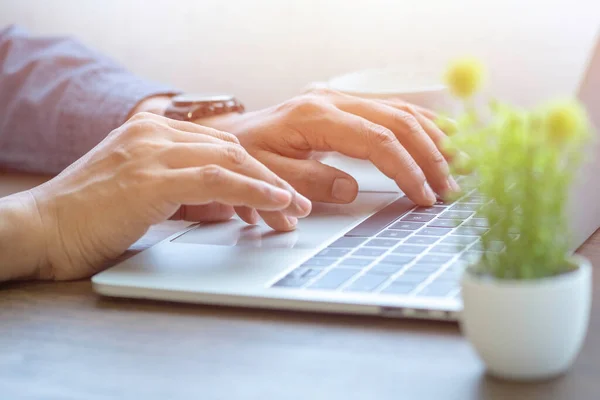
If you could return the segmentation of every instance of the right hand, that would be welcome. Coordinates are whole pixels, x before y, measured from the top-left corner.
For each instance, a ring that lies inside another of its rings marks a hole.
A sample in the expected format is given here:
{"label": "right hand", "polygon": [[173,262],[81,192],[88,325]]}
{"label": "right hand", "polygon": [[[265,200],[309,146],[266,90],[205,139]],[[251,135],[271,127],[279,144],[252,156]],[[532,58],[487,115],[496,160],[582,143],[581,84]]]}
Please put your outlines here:
{"label": "right hand", "polygon": [[[39,216],[45,251],[39,274],[39,278],[61,280],[87,277],[99,271],[108,261],[117,257],[146,232],[148,228],[177,214],[193,213],[194,207],[218,203],[228,206],[243,206],[258,210],[266,223],[275,229],[285,231],[294,229],[298,217],[305,217],[311,210],[311,203],[288,184],[247,153],[233,135],[190,123],[170,120],[153,114],[141,113],[135,115],[91,151],[52,180],[30,191]],[[259,217],[254,215],[252,223]]]}

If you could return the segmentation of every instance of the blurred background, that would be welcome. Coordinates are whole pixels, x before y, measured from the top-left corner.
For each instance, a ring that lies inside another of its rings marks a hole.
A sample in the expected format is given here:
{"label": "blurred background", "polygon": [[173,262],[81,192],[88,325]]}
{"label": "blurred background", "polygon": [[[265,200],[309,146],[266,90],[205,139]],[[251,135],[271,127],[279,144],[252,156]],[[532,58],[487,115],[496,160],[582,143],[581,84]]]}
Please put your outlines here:
{"label": "blurred background", "polygon": [[449,58],[469,54],[482,58],[491,70],[490,87],[496,95],[527,105],[549,96],[572,93],[575,89],[589,53],[600,29],[600,0],[266,0],[0,0],[0,26],[17,23],[36,33],[75,35],[87,44],[106,53],[140,75],[175,85],[186,91],[231,92],[244,101],[251,110],[281,101],[296,94],[312,81],[321,81],[345,72],[372,67],[400,66],[420,71],[433,81],[437,80]]}

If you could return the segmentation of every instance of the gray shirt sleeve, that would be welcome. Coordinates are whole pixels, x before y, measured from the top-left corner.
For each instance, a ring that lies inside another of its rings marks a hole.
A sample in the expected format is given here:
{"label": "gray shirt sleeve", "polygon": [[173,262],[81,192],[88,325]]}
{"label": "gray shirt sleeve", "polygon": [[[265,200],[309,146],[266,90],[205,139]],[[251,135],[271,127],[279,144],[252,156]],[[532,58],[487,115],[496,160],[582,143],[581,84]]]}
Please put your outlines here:
{"label": "gray shirt sleeve", "polygon": [[106,57],[69,38],[42,38],[32,37],[19,27],[12,26],[0,31],[0,167],[32,172],[57,173],[80,157],[102,140],[105,136],[124,122],[130,112],[141,99],[153,95],[178,93],[174,89],[141,78],[129,72]]}

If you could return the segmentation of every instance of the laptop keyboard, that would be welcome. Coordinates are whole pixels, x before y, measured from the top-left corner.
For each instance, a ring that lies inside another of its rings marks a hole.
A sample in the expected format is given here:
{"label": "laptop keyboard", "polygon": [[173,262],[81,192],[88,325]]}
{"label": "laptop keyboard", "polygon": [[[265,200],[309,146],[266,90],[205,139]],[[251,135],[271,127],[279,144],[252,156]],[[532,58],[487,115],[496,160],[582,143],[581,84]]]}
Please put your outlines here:
{"label": "laptop keyboard", "polygon": [[[431,207],[418,207],[405,197],[400,198],[361,223],[323,250],[276,282],[273,287],[301,289],[388,294],[443,298],[459,296],[459,279],[466,265],[478,259],[482,255],[479,235],[488,231],[486,219],[477,218],[476,211],[484,202],[483,198],[471,192],[454,202],[439,201]],[[502,251],[502,244],[498,243],[495,251]]]}

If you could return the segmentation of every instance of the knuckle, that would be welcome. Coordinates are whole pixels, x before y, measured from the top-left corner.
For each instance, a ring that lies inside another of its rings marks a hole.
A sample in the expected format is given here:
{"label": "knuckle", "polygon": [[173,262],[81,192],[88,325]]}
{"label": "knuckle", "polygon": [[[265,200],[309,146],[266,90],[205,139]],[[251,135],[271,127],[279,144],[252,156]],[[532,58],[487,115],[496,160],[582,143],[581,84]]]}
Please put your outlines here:
{"label": "knuckle", "polygon": [[300,116],[300,117],[309,115],[318,114],[322,112],[323,106],[321,102],[317,97],[313,96],[301,96],[294,99],[288,101],[283,104],[285,110],[290,114]]}
{"label": "knuckle", "polygon": [[221,131],[215,131],[219,133],[217,135],[219,139],[226,141],[232,142],[235,144],[239,145],[240,143],[238,138],[234,135],[230,133]]}
{"label": "knuckle", "polygon": [[317,96],[326,97],[337,95],[340,93],[328,87],[316,87],[309,92]]}
{"label": "knuckle", "polygon": [[243,147],[236,145],[229,145],[224,147],[224,156],[226,160],[234,165],[240,166],[247,162],[249,156],[247,152]]}
{"label": "knuckle", "polygon": [[370,123],[366,123],[364,129],[367,131],[367,135],[372,143],[381,146],[391,146],[396,144],[397,140],[393,132],[383,126]]}
{"label": "knuckle", "polygon": [[147,137],[152,136],[158,131],[165,129],[160,123],[155,120],[149,119],[139,119],[128,123],[128,124],[124,134],[127,138],[131,139]]}
{"label": "knuckle", "polygon": [[410,134],[414,134],[421,133],[422,129],[416,118],[408,112],[396,112],[394,118],[399,125],[403,125],[407,129]]}
{"label": "knuckle", "polygon": [[430,162],[435,165],[441,166],[445,166],[446,165],[446,161],[443,155],[437,149],[433,151],[432,151],[429,158],[430,158]]}
{"label": "knuckle", "polygon": [[144,112],[139,112],[130,117],[129,121],[135,121],[146,120],[150,120],[154,119],[154,115],[148,112],[142,111]]}
{"label": "knuckle", "polygon": [[406,165],[407,169],[407,172],[412,175],[418,177],[419,180],[425,181],[425,177],[418,164],[412,157],[408,160],[407,161]]}
{"label": "knuckle", "polygon": [[211,165],[207,165],[201,168],[199,176],[204,183],[207,187],[214,187],[220,184],[223,179],[224,175],[224,170],[217,165]]}

